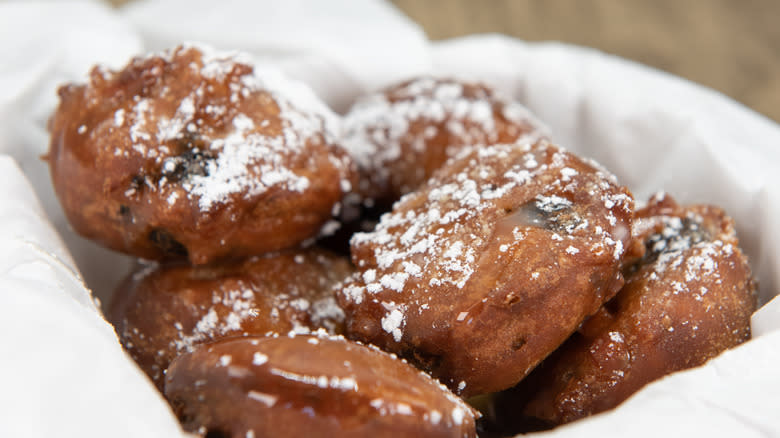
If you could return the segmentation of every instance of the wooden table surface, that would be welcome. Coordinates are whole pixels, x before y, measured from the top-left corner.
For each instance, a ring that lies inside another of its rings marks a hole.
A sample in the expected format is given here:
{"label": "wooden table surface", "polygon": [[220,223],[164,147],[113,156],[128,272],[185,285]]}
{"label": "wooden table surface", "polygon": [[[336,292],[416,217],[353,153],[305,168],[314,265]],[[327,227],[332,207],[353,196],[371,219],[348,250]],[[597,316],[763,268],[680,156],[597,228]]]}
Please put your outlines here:
{"label": "wooden table surface", "polygon": [[[717,90],[780,123],[780,0],[425,0],[392,0],[394,4],[421,25],[431,39],[441,39],[476,33],[502,33],[532,41],[555,40],[592,47],[655,67],[686,78]],[[105,0],[118,6],[131,0]]]}
{"label": "wooden table surface", "polygon": [[395,4],[414,20],[421,24],[431,39],[440,39],[476,33],[499,32],[531,41],[556,40],[595,48],[649,65],[686,78],[717,90],[776,121],[780,121],[780,0],[474,0],[393,0]]}

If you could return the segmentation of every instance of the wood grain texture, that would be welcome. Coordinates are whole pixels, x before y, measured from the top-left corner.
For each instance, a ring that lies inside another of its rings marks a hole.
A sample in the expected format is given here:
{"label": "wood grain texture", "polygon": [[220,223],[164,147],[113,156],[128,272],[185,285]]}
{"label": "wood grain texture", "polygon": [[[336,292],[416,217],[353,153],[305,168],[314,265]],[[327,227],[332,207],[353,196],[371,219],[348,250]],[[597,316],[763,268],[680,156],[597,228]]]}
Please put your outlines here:
{"label": "wood grain texture", "polygon": [[476,33],[499,32],[530,41],[556,40],[591,47],[655,67],[715,89],[775,120],[780,120],[780,0],[704,0],[690,1],[668,0],[490,0],[484,1],[462,0],[394,0],[395,4],[423,27],[431,39],[441,39]]}
{"label": "wood grain texture", "polygon": [[[717,90],[780,123],[780,0],[491,0],[391,0],[396,6],[421,25],[431,39],[442,39],[477,33],[502,33],[530,41],[555,40],[594,48],[658,68]],[[133,0],[105,0],[116,6]]]}

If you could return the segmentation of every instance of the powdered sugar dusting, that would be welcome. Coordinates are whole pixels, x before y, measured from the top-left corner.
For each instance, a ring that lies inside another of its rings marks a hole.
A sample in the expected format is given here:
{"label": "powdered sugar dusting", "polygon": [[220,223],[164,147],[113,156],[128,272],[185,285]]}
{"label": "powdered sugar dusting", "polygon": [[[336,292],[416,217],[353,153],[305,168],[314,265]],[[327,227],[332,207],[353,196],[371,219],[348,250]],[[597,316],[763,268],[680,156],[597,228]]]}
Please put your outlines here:
{"label": "powdered sugar dusting", "polygon": [[[459,289],[467,289],[478,268],[478,263],[486,245],[495,243],[499,254],[511,255],[513,250],[523,244],[527,227],[548,229],[550,242],[562,253],[573,256],[586,252],[619,260],[624,250],[623,237],[606,220],[607,213],[617,217],[622,210],[632,211],[633,200],[616,186],[608,183],[598,171],[580,175],[572,166],[583,166],[573,156],[545,141],[532,144],[506,144],[469,148],[462,152],[420,190],[402,197],[391,213],[385,214],[372,232],[355,234],[351,241],[353,254],[357,254],[362,275],[352,276],[340,293],[348,303],[365,306],[366,301],[385,307],[380,326],[395,342],[401,342],[405,320],[425,311],[432,302],[432,290],[456,294]],[[611,203],[610,207],[603,206],[604,217],[592,217],[568,197],[584,191],[589,195],[590,202],[600,208],[602,197]],[[515,204],[507,211],[509,196],[525,196],[530,193],[531,199]],[[529,273],[529,281],[537,280],[540,273]]]}
{"label": "powdered sugar dusting", "polygon": [[634,233],[639,234],[651,227],[660,227],[659,231],[649,235],[645,241],[647,251],[644,262],[652,264],[650,281],[663,281],[665,272],[680,271],[683,282],[677,281],[671,283],[673,293],[693,293],[698,298],[706,294],[708,290],[689,290],[688,284],[704,278],[717,283],[720,278],[718,260],[731,255],[736,238],[732,228],[714,235],[714,231],[705,226],[703,218],[694,211],[690,210],[683,215],[660,215],[638,220],[634,227]]}
{"label": "powdered sugar dusting", "polygon": [[396,342],[400,342],[403,333],[401,329],[404,321],[404,315],[400,309],[394,306],[381,320],[382,329],[384,330],[392,335]]}
{"label": "powdered sugar dusting", "polygon": [[228,333],[240,331],[241,325],[244,321],[257,315],[257,305],[254,294],[250,289],[244,290],[231,290],[220,293],[219,290],[212,295],[212,303],[227,310],[218,312],[216,307],[212,307],[199,319],[190,333],[179,332],[179,337],[173,340],[171,345],[177,352],[192,351],[195,345],[224,335]]}
{"label": "powdered sugar dusting", "polygon": [[255,352],[253,355],[252,365],[259,366],[264,364],[268,362],[268,356],[260,352]]}
{"label": "powdered sugar dusting", "polygon": [[251,390],[247,393],[247,397],[251,399],[262,403],[268,407],[273,407],[278,400],[278,396],[257,391]]}
{"label": "powdered sugar dusting", "polygon": [[337,303],[335,296],[329,295],[331,296],[320,297],[312,302],[309,311],[312,325],[316,327],[324,327],[332,332],[336,330],[336,323],[344,321],[345,317],[344,311]]}
{"label": "powdered sugar dusting", "polygon": [[[246,117],[237,117],[234,121],[235,132],[223,139],[212,144],[212,149],[220,149],[216,159],[208,162],[205,175],[192,175],[186,183],[190,194],[196,196],[201,210],[208,210],[215,204],[226,201],[231,194],[245,192],[247,197],[261,194],[271,187],[280,186],[287,190],[302,193],[310,186],[310,182],[306,176],[299,176],[283,164],[291,148],[281,138],[270,138],[264,135],[246,133],[253,127],[245,121],[252,122]],[[250,178],[247,169],[254,165],[258,168],[259,178]]]}
{"label": "powdered sugar dusting", "polygon": [[[247,327],[253,327],[254,321],[261,321],[263,327],[287,327],[292,324],[294,330],[301,333],[309,332],[312,327],[323,327],[333,332],[344,319],[344,312],[338,305],[331,289],[348,272],[342,265],[345,261],[325,253],[304,251],[289,255],[270,254],[263,257],[274,260],[272,266],[277,266],[281,263],[289,263],[309,278],[278,285],[259,278],[248,279],[239,277],[224,278],[220,286],[209,292],[211,302],[203,303],[201,298],[191,311],[200,317],[191,328],[186,328],[179,323],[175,324],[177,334],[169,346],[176,352],[191,351],[195,345],[230,334],[235,335],[257,334],[250,331],[246,334]],[[255,365],[263,364],[262,357],[255,355]],[[260,269],[267,269],[264,264]]]}
{"label": "powdered sugar dusting", "polygon": [[[423,77],[389,90],[390,97],[384,93],[376,93],[360,99],[345,117],[343,143],[361,169],[369,175],[377,185],[383,186],[391,176],[392,167],[388,164],[402,159],[403,144],[409,144],[416,153],[423,153],[426,141],[441,134],[451,139],[445,154],[452,156],[465,145],[490,144],[498,140],[494,107],[508,120],[518,124],[527,124],[535,142],[542,134],[541,126],[522,105],[509,102],[485,89],[476,87],[467,92],[463,83],[454,80]],[[412,125],[423,122],[428,126],[418,132],[413,132]]]}
{"label": "powdered sugar dusting", "polygon": [[[194,62],[189,65],[204,79],[201,85],[181,100],[173,115],[169,117],[159,113],[155,99],[137,98],[130,115],[121,110],[114,113],[114,125],[119,127],[130,121],[129,133],[133,151],[160,164],[162,177],[158,184],[147,184],[151,190],[163,189],[170,176],[185,159],[171,154],[165,144],[171,141],[189,141],[187,153],[202,157],[195,171],[177,175],[177,180],[201,210],[208,211],[236,196],[250,197],[260,195],[273,188],[301,193],[312,187],[308,177],[291,167],[291,160],[309,153],[310,144],[332,144],[340,134],[340,120],[305,85],[288,79],[274,69],[258,66],[247,55],[232,53],[217,53],[208,48],[186,45],[172,51],[154,55],[171,62],[192,50],[200,52],[200,63]],[[223,131],[202,129],[204,115],[226,115],[226,106],[212,104],[203,95],[211,80],[224,81],[230,88],[230,105],[238,105],[242,100],[267,95],[279,109],[278,115],[268,115],[280,127],[267,130],[269,119],[259,120],[257,115],[238,113],[227,119],[229,128]],[[348,175],[348,161],[335,160],[343,174]]]}

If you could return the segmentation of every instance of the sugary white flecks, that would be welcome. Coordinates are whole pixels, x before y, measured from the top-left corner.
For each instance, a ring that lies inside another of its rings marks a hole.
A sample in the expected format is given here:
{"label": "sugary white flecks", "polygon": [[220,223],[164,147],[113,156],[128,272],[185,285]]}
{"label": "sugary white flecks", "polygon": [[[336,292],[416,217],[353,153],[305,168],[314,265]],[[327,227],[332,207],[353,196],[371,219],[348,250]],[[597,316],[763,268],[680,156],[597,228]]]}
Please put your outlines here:
{"label": "sugary white flecks", "polygon": [[381,320],[381,325],[384,331],[391,334],[396,342],[400,342],[402,338],[402,332],[401,327],[403,323],[404,319],[404,314],[397,308],[392,308]]}
{"label": "sugary white flecks", "polygon": [[623,343],[624,339],[621,333],[614,331],[610,332],[609,331],[609,336],[612,341],[618,343]]}
{"label": "sugary white flecks", "polygon": [[256,306],[254,294],[251,290],[230,290],[226,291],[215,291],[212,297],[213,304],[226,310],[217,312],[217,307],[211,307],[201,318],[189,334],[180,331],[178,339],[172,340],[172,345],[176,351],[191,351],[195,345],[224,334],[240,330],[243,321],[256,315]]}
{"label": "sugary white flecks", "polygon": [[252,364],[256,366],[259,366],[264,364],[268,362],[269,359],[268,356],[260,352],[255,352],[253,355]]}
{"label": "sugary white flecks", "polygon": [[[203,171],[183,174],[180,183],[201,210],[207,211],[237,195],[249,197],[258,195],[276,187],[295,192],[304,192],[312,186],[306,176],[291,168],[291,158],[308,154],[309,143],[323,143],[334,144],[341,131],[339,118],[322,103],[305,85],[286,78],[278,71],[257,65],[248,56],[235,53],[218,53],[209,48],[186,45],[179,49],[149,56],[158,56],[170,62],[188,50],[195,49],[201,52],[201,67],[192,62],[191,66],[202,78],[229,82],[231,105],[256,93],[267,93],[277,106],[280,131],[274,133],[259,129],[267,126],[268,119],[256,126],[250,115],[238,113],[228,120],[229,129],[222,133],[214,133],[200,128],[204,121],[196,116],[202,112],[214,117],[223,117],[227,110],[224,106],[203,103],[203,84],[184,97],[170,117],[160,114],[157,100],[137,97],[129,114],[122,109],[114,113],[114,127],[121,127],[128,123],[132,151],[161,164],[170,151],[165,151],[165,143],[173,140],[197,138],[197,144],[189,143],[190,152],[207,156],[199,165]],[[250,66],[252,70],[241,76],[227,76],[241,64]],[[347,163],[334,159],[334,163],[346,174]],[[171,171],[169,162],[162,165],[163,170]],[[163,75],[162,70],[158,69],[152,74]]]}
{"label": "sugary white flecks", "polygon": [[397,410],[398,413],[402,415],[412,415],[413,411],[412,412],[411,406],[405,403],[400,403],[400,402],[396,404]]}
{"label": "sugary white flecks", "polygon": [[[372,232],[355,234],[351,242],[352,248],[366,255],[361,260],[364,271],[347,282],[341,294],[349,303],[374,306],[386,299],[408,304],[410,309],[386,308],[381,317],[381,328],[399,342],[402,338],[401,327],[405,317],[411,318],[422,314],[433,303],[430,292],[434,287],[448,290],[465,288],[476,271],[478,261],[490,239],[496,239],[499,255],[517,251],[529,232],[542,228],[561,251],[571,256],[585,251],[600,257],[606,254],[620,259],[624,250],[622,239],[626,237],[616,229],[623,210],[632,211],[634,201],[597,169],[592,175],[581,175],[580,164],[563,150],[543,141],[537,143],[495,145],[465,149],[448,165],[456,171],[434,175],[423,190],[403,196],[391,213],[385,214]],[[574,193],[590,193],[593,204],[609,203],[612,209],[607,209],[602,217],[586,217],[581,207],[573,202]],[[533,198],[524,200],[524,205],[507,207],[507,199],[529,190]],[[529,281],[539,280],[544,269],[529,272]],[[450,318],[459,322],[467,317],[456,312]],[[608,218],[615,217],[614,227]]]}
{"label": "sugary white flecks", "polygon": [[561,169],[561,179],[563,182],[567,182],[571,180],[571,178],[577,175],[578,173],[576,170],[568,167]]}
{"label": "sugary white flecks", "polygon": [[359,388],[356,380],[352,377],[343,377],[333,376],[329,377],[324,375],[315,376],[288,371],[277,368],[271,368],[270,373],[285,379],[325,389],[326,388],[338,389],[344,391],[357,391]]}
{"label": "sugary white flecks", "polygon": [[121,127],[124,125],[125,119],[125,110],[120,108],[114,114],[114,126],[117,127]]}
{"label": "sugary white flecks", "polygon": [[273,407],[276,403],[278,399],[278,396],[257,391],[253,390],[250,390],[247,395],[250,399],[260,402],[264,404],[268,407]]}
{"label": "sugary white flecks", "polygon": [[347,299],[357,305],[361,304],[363,302],[364,292],[367,288],[354,284],[349,284],[343,288],[341,292],[347,297]]}
{"label": "sugary white flecks", "polygon": [[[402,159],[402,143],[410,144],[415,151],[423,152],[425,140],[432,138],[441,131],[450,138],[460,138],[463,145],[492,143],[497,140],[495,107],[500,109],[506,119],[518,124],[526,124],[535,128],[533,134],[535,139],[547,131],[521,104],[507,102],[503,97],[491,95],[480,88],[474,96],[466,93],[461,83],[446,79],[420,78],[392,91],[393,98],[388,98],[384,93],[377,93],[364,97],[355,104],[345,118],[343,143],[361,168],[382,184],[391,177],[389,163]],[[428,126],[417,134],[410,127],[423,120]],[[459,148],[454,144],[445,152],[450,156]]]}
{"label": "sugary white flecks", "polygon": [[232,361],[232,357],[229,355],[221,355],[219,359],[219,364],[224,367],[227,367],[231,362]]}
{"label": "sugary white flecks", "polygon": [[457,407],[452,410],[451,416],[454,424],[459,426],[462,425],[463,421],[465,417],[466,413],[463,409]]}

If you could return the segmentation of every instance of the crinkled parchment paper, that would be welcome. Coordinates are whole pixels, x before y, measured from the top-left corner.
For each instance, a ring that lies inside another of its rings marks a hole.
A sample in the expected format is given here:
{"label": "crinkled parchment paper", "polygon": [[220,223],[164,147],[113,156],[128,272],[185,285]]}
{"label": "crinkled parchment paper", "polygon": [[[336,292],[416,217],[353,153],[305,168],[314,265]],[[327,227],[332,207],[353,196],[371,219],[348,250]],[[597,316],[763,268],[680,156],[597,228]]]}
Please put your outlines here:
{"label": "crinkled parchment paper", "polygon": [[111,328],[102,318],[89,293],[105,300],[130,266],[130,259],[99,248],[69,230],[53,193],[46,164],[39,157],[48,150],[47,119],[57,102],[56,87],[63,82],[83,80],[93,63],[119,68],[134,54],[170,47],[181,41],[200,41],[221,49],[246,51],[306,82],[336,110],[344,110],[356,96],[413,75],[429,73],[482,80],[519,99],[551,127],[554,142],[603,163],[642,200],[662,188],[684,203],[709,202],[723,206],[737,221],[740,238],[760,282],[761,310],[753,317],[754,339],[697,369],[675,374],[648,386],[617,409],[547,433],[554,436],[780,436],[780,298],[770,302],[780,289],[780,185],[773,177],[780,172],[780,128],[775,123],[710,90],[654,70],[594,51],[552,43],[532,44],[490,34],[430,44],[421,30],[385,2],[364,0],[310,1],[204,1],[169,0],[140,2],[116,11],[92,2],[0,2],[0,175],[0,316],[0,436],[173,437],[182,434],[163,400],[121,349]]}

